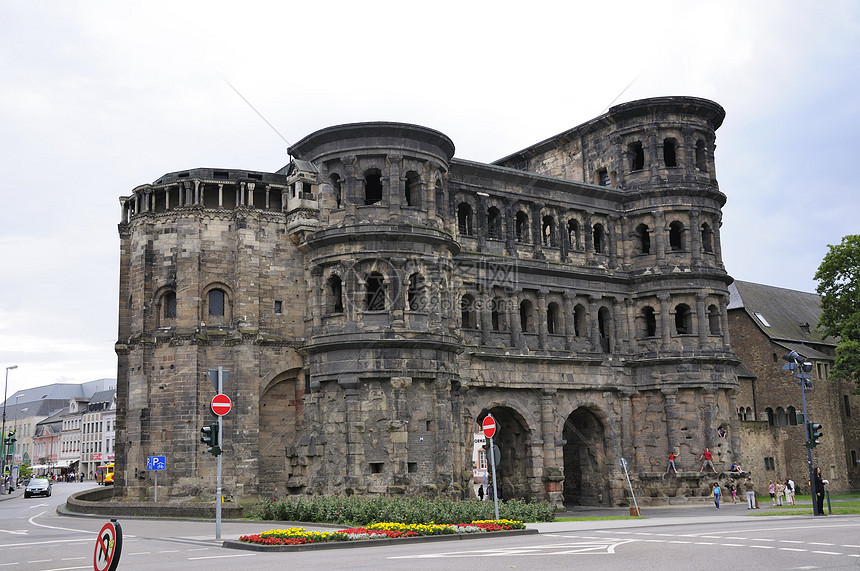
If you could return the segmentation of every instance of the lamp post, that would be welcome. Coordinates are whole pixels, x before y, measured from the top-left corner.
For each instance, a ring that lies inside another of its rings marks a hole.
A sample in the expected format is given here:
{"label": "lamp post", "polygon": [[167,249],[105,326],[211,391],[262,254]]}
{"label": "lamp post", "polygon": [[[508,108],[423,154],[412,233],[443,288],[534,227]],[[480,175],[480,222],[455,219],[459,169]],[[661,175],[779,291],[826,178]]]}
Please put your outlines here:
{"label": "lamp post", "polygon": [[792,371],[794,377],[799,379],[799,384],[801,388],[803,413],[806,436],[807,460],[813,508],[813,512],[815,516],[819,515],[813,466],[810,427],[808,420],[807,407],[806,392],[812,388],[812,384],[808,373],[812,371],[812,364],[805,361],[805,357],[799,354],[795,351],[792,351],[782,358],[789,362],[783,366],[784,370]]}
{"label": "lamp post", "polygon": [[6,405],[8,386],[8,379],[9,371],[17,368],[17,364],[12,366],[7,366],[6,369],[5,380],[2,422],[3,448],[2,473],[0,477],[5,476],[6,468],[7,441],[8,439],[5,428],[6,420]]}

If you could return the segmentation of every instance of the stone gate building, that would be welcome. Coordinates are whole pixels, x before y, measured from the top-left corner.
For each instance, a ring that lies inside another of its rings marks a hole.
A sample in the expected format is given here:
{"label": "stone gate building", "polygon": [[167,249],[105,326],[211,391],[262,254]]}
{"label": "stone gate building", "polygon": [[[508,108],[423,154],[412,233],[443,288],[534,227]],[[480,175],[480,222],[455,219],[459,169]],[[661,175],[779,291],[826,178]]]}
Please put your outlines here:
{"label": "stone gate building", "polygon": [[[454,157],[454,143],[441,132],[415,125],[379,122],[342,125],[315,131],[291,147],[289,165],[274,173],[202,168],[168,174],[122,198],[118,388],[117,482],[129,496],[146,495],[146,456],[167,455],[168,468],[158,481],[173,498],[214,492],[215,460],[198,440],[214,391],[206,371],[221,366],[231,372],[224,388],[235,406],[225,418],[224,483],[228,494],[399,494],[464,497],[470,493],[473,435],[488,412],[498,420],[500,495],[586,505],[625,505],[628,497],[621,458],[649,502],[701,492],[698,457],[710,445],[719,468],[739,454],[736,358],[729,344],[727,321],[728,283],[720,252],[721,208],[726,200],[715,179],[715,135],[725,111],[712,101],[686,97],[664,97],[625,103],[588,122],[487,165]],[[668,451],[677,451],[680,478],[662,479]]]}

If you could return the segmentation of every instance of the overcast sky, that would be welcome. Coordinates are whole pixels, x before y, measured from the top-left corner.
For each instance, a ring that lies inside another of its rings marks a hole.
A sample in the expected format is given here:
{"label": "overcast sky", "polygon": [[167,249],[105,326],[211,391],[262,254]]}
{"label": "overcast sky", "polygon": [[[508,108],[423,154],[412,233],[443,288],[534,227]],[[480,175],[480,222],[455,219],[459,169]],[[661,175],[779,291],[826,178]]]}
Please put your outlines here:
{"label": "overcast sky", "polygon": [[[166,173],[202,166],[274,171],[288,162],[286,147],[314,130],[341,123],[382,120],[415,123],[442,131],[454,140],[458,158],[489,162],[600,115],[609,105],[654,96],[683,95],[710,98],[725,107],[728,116],[717,134],[717,178],[728,199],[721,231],[725,266],[734,279],[814,292],[813,275],[829,244],[838,243],[843,235],[859,232],[857,174],[860,167],[860,2],[771,1],[429,2],[97,2],[0,0],[0,155],[2,162],[0,225],[0,366],[19,365],[9,373],[9,391],[55,382],[82,382],[116,375],[119,198]],[[236,91],[264,116],[269,126]]]}

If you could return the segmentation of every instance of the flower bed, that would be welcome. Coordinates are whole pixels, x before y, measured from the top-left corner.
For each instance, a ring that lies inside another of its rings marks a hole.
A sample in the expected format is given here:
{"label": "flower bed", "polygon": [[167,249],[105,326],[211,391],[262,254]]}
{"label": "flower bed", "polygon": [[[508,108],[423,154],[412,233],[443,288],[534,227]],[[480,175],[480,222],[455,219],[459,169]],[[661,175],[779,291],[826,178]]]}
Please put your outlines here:
{"label": "flower bed", "polygon": [[387,538],[396,538],[503,531],[526,528],[522,522],[507,520],[482,520],[469,523],[451,524],[408,524],[389,522],[372,524],[365,527],[352,528],[330,532],[309,531],[300,527],[284,529],[275,529],[257,534],[241,536],[238,541],[262,545],[299,545],[304,544]]}

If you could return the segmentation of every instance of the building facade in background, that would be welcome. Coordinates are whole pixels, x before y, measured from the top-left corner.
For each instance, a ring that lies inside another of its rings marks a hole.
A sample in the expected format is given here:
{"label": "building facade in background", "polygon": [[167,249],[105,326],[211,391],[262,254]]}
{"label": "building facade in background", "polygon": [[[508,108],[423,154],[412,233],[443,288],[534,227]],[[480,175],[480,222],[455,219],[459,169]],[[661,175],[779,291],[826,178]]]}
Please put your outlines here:
{"label": "building facade in background", "polygon": [[733,345],[746,370],[739,375],[738,413],[743,444],[743,467],[753,472],[759,485],[765,485],[769,481],[790,478],[808,492],[809,473],[804,421],[796,416],[803,413],[803,400],[798,382],[791,372],[782,369],[785,355],[794,350],[812,363],[812,390],[807,393],[807,419],[823,426],[824,435],[813,451],[813,467],[820,466],[831,490],[856,489],[860,480],[860,396],[853,394],[856,384],[830,379],[828,373],[833,361],[838,340],[821,336],[815,329],[821,314],[819,295],[748,282],[736,281],[730,287],[729,324]]}
{"label": "building facade in background", "polygon": [[[199,441],[199,429],[212,420],[208,405],[215,392],[206,372],[220,366],[230,372],[224,387],[234,406],[224,420],[224,478],[230,495],[341,493],[467,497],[473,493],[473,440],[482,419],[492,413],[498,424],[500,496],[587,505],[625,505],[628,500],[622,457],[648,503],[708,494],[697,458],[709,445],[721,469],[740,458],[737,359],[728,340],[728,283],[720,251],[721,208],[726,200],[715,177],[715,132],[725,116],[720,105],[698,98],[666,97],[621,104],[595,119],[490,164],[455,158],[453,141],[440,132],[414,125],[381,122],[343,125],[316,131],[290,148],[290,164],[274,174],[236,169],[196,169],[170,173],[122,198],[117,407],[117,482],[130,497],[147,494],[146,457],[166,455],[168,469],[158,476],[160,488],[172,497],[214,492],[215,459]],[[663,476],[670,451],[683,473],[669,482]]]}

